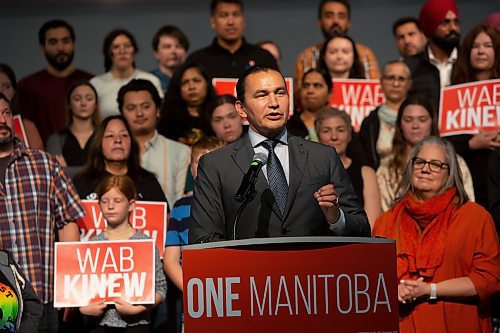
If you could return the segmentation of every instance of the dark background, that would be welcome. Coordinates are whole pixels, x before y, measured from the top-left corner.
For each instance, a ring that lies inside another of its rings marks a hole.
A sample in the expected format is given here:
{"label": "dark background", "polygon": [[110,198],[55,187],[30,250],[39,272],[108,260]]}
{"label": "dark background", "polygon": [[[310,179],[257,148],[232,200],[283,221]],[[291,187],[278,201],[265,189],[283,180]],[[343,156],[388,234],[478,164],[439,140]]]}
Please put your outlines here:
{"label": "dark background", "polygon": [[[19,79],[46,66],[45,59],[38,46],[37,33],[40,26],[49,19],[58,18],[64,19],[74,26],[76,34],[76,51],[74,64],[78,67],[96,74],[104,73],[103,58],[101,51],[104,36],[112,29],[122,27],[131,31],[136,37],[140,50],[136,57],[137,68],[149,71],[155,67],[156,63],[151,45],[151,39],[158,28],[165,24],[175,24],[187,33],[191,43],[190,52],[210,43],[214,35],[209,23],[209,0],[130,0],[126,1],[110,0],[0,0],[0,19],[1,43],[0,62],[4,62],[13,67]],[[246,28],[245,34],[248,41],[255,42],[264,39],[276,40],[282,50],[283,58],[281,67],[285,75],[293,76],[296,57],[301,50],[322,40],[322,36],[316,25],[318,0],[246,0],[245,5]],[[417,16],[425,0],[351,0],[352,9],[350,34],[355,40],[368,46],[375,52],[381,66],[388,61],[398,57],[392,32],[392,24],[398,17],[410,15]],[[467,31],[493,11],[500,11],[500,0],[457,0],[463,38]]]}

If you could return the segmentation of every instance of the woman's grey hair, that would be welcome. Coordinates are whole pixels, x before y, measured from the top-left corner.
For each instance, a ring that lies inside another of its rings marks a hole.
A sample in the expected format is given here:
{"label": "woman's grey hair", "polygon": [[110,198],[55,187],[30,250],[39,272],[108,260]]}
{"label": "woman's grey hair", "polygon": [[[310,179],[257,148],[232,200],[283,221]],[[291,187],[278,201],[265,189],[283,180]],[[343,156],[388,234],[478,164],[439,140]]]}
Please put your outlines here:
{"label": "woman's grey hair", "polygon": [[464,187],[462,174],[457,161],[456,153],[451,143],[437,136],[429,136],[421,142],[417,144],[411,154],[410,159],[406,167],[405,172],[398,188],[395,203],[401,201],[408,191],[413,191],[413,188],[411,184],[411,179],[413,172],[413,160],[418,154],[424,146],[432,144],[442,147],[445,152],[445,163],[447,163],[449,167],[449,173],[448,178],[445,184],[438,194],[440,194],[452,187],[456,187],[458,199],[458,206],[462,205],[469,200]]}

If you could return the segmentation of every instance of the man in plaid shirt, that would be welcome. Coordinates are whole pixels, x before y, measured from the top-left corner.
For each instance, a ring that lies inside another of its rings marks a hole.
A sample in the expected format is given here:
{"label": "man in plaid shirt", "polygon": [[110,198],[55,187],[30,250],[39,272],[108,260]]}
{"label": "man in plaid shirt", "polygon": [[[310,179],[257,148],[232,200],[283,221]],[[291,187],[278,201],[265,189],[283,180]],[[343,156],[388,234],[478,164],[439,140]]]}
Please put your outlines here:
{"label": "man in plaid shirt", "polygon": [[38,295],[44,304],[43,317],[39,332],[57,332],[57,311],[52,307],[53,293],[54,246],[55,240],[66,241],[79,241],[79,230],[76,221],[84,215],[84,210],[80,204],[78,195],[71,181],[66,175],[54,157],[43,151],[26,148],[20,140],[14,137],[13,122],[13,117],[9,102],[5,96],[0,93],[0,247],[11,251],[22,270],[29,279]]}

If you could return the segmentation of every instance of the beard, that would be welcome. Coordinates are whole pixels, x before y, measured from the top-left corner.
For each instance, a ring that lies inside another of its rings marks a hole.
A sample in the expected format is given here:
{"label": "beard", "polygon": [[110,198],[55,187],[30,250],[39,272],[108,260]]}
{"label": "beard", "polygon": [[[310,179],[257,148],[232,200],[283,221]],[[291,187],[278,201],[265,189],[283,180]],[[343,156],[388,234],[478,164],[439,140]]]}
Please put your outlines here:
{"label": "beard", "polygon": [[53,67],[59,71],[63,71],[64,70],[71,65],[74,56],[74,52],[69,54],[62,52],[56,53],[58,54],[53,55],[46,53],[45,54],[46,59],[49,64]]}
{"label": "beard", "polygon": [[321,27],[321,30],[323,35],[325,39],[328,39],[334,36],[335,35],[341,35],[346,34],[347,30],[343,29],[340,25],[336,24],[334,24],[327,29],[326,29],[323,27]]}
{"label": "beard", "polygon": [[5,130],[9,132],[9,135],[0,139],[0,151],[4,151],[9,150],[13,143],[13,139],[14,137],[12,131],[13,130],[9,127],[4,125],[0,125],[0,130]]}
{"label": "beard", "polygon": [[451,31],[451,32],[447,34],[444,38],[434,35],[432,38],[432,40],[438,47],[442,49],[448,53],[452,53],[453,49],[458,48],[460,41],[460,34],[456,31]]}

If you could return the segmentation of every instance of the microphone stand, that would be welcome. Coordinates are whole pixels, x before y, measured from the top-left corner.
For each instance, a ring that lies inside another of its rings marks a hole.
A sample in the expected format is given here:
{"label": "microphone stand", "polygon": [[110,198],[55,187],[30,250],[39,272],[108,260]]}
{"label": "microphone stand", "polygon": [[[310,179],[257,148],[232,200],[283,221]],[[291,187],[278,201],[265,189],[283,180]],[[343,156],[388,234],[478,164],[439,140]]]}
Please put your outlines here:
{"label": "microphone stand", "polygon": [[256,194],[257,193],[255,189],[255,184],[256,183],[252,182],[243,200],[241,205],[238,210],[234,220],[233,227],[233,240],[236,240],[236,227],[239,220],[243,212],[247,206],[250,201],[252,201]]}

